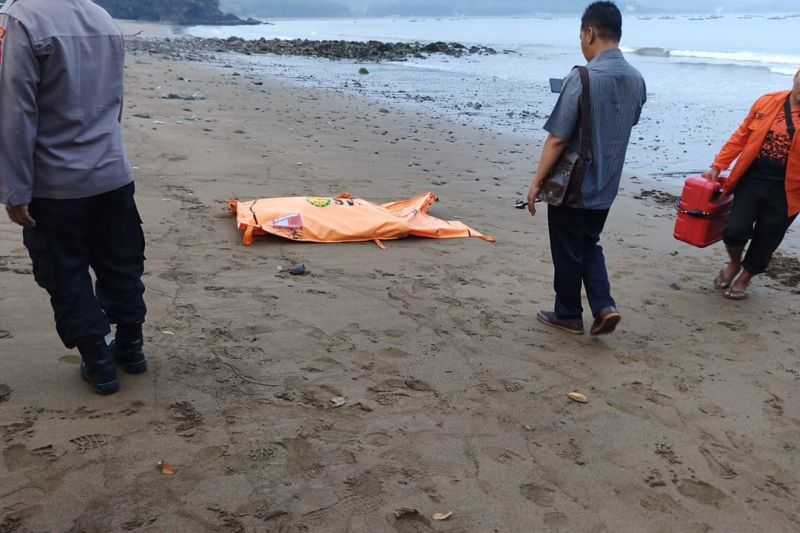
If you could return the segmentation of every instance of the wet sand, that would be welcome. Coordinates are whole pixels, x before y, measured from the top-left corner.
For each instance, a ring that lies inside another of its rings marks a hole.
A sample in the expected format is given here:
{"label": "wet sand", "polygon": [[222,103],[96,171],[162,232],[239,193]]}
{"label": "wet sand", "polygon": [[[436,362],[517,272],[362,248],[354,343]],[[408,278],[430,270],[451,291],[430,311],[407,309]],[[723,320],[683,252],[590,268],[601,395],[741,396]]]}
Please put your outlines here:
{"label": "wet sand", "polygon": [[[532,141],[476,130],[345,95],[302,89],[232,71],[134,57],[129,61],[126,136],[138,178],[138,196],[148,238],[147,295],[150,312],[146,333],[153,369],[143,377],[124,377],[122,394],[97,398],[79,380],[76,359],[57,340],[46,295],[35,286],[19,232],[5,221],[0,224],[0,376],[0,532],[53,531],[401,533],[424,532],[787,532],[800,530],[800,373],[797,294],[767,277],[758,282],[748,303],[729,303],[709,288],[723,258],[720,250],[695,251],[672,240],[672,207],[637,199],[644,185],[629,178],[604,236],[615,292],[625,319],[618,335],[602,340],[568,337],[537,325],[535,311],[552,305],[551,270],[544,212],[534,219],[511,207],[527,187],[534,163]],[[498,238],[497,246],[474,240],[392,242],[384,252],[373,245],[305,245],[265,239],[246,249],[226,209],[229,198],[350,193],[382,202],[430,190],[442,197],[434,215],[460,220]],[[285,276],[278,268],[304,262],[311,274],[298,278]],[[168,93],[208,96],[199,102],[161,99]],[[175,467],[175,476],[161,475],[156,466],[162,459]],[[567,393],[586,393],[588,404],[570,402]],[[433,513],[454,513],[448,521],[433,521]],[[418,514],[393,514],[400,508],[416,508]]]}

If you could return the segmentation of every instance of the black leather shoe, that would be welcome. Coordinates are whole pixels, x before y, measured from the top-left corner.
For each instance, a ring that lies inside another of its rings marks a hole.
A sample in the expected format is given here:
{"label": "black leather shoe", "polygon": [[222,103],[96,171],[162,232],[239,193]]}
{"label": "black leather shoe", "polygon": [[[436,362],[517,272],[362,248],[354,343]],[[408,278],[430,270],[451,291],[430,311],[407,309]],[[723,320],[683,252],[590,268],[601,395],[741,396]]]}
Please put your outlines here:
{"label": "black leather shoe", "polygon": [[97,394],[102,395],[109,395],[117,393],[120,388],[115,365],[109,348],[105,345],[103,340],[103,346],[98,348],[95,354],[90,357],[83,357],[80,369],[82,378],[92,386]]}
{"label": "black leather shoe", "polygon": [[596,319],[591,329],[591,334],[594,336],[608,335],[614,332],[622,319],[620,314],[615,307],[610,307],[603,310]]}
{"label": "black leather shoe", "polygon": [[114,361],[121,366],[124,372],[135,375],[147,372],[147,362],[146,357],[143,351],[143,340],[139,339],[134,341],[114,341],[111,346]]}
{"label": "black leather shoe", "polygon": [[580,319],[571,319],[569,320],[559,319],[554,312],[540,311],[537,316],[537,318],[541,323],[574,335],[584,335],[585,333],[583,321]]}

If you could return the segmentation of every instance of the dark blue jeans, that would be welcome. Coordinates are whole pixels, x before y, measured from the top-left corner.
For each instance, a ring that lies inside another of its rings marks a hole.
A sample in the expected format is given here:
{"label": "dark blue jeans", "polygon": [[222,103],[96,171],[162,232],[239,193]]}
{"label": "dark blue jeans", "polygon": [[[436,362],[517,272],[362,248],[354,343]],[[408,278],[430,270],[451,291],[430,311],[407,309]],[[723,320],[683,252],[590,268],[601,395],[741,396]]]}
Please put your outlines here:
{"label": "dark blue jeans", "polygon": [[[70,200],[34,199],[30,207],[32,216],[37,223],[36,228],[24,229],[24,241],[33,263],[34,275],[38,284],[49,292],[55,316],[57,330],[65,346],[74,349],[79,339],[103,337],[110,332],[110,324],[140,324],[144,322],[146,312],[143,281],[145,242],[139,214],[134,198],[134,184],[96,197]],[[95,272],[96,282],[93,287],[90,269]]]}
{"label": "dark blue jeans", "polygon": [[603,248],[598,244],[610,210],[592,210],[549,206],[548,211],[549,230],[552,256],[555,270],[554,285],[556,296],[555,313],[559,319],[582,319],[583,311],[581,293],[584,286],[594,316],[596,317],[606,308],[616,306],[610,292],[610,287]]}

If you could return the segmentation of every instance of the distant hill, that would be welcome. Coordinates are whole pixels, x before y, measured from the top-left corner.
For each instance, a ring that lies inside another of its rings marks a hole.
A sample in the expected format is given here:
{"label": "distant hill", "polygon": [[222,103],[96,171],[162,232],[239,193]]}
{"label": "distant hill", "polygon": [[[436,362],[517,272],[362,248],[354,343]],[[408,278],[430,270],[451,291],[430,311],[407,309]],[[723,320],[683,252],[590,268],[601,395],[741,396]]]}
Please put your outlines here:
{"label": "distant hill", "polygon": [[193,25],[210,24],[208,25],[229,24],[236,25],[243,24],[256,24],[260,22],[253,20],[243,20],[233,14],[226,14],[221,11],[219,5],[219,0],[95,0],[98,4],[106,9],[116,18]]}
{"label": "distant hill", "polygon": [[275,17],[342,17],[359,15],[357,11],[342,3],[332,0],[223,0],[224,9],[242,16]]}

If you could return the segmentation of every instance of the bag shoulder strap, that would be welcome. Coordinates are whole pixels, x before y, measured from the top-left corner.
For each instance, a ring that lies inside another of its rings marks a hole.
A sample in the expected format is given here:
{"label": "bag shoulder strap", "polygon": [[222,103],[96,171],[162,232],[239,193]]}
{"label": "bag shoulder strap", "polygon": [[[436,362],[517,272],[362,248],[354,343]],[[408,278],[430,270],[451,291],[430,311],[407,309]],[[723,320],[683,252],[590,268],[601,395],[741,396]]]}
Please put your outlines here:
{"label": "bag shoulder strap", "polygon": [[566,195],[565,204],[574,207],[583,207],[583,196],[582,192],[585,175],[592,160],[592,113],[589,71],[585,66],[576,66],[580,75],[582,87],[582,93],[580,99],[579,149],[579,158],[572,170],[571,176]]}
{"label": "bag shoulder strap", "polygon": [[793,141],[796,133],[796,128],[794,122],[792,114],[791,105],[791,95],[785,102],[784,109],[789,137]]}
{"label": "bag shoulder strap", "polygon": [[592,159],[593,138],[592,131],[592,118],[591,87],[588,67],[583,66],[574,67],[579,71],[582,85],[582,93],[580,103],[580,124],[579,128],[580,134],[580,144],[579,153],[582,158],[587,161]]}

